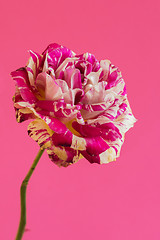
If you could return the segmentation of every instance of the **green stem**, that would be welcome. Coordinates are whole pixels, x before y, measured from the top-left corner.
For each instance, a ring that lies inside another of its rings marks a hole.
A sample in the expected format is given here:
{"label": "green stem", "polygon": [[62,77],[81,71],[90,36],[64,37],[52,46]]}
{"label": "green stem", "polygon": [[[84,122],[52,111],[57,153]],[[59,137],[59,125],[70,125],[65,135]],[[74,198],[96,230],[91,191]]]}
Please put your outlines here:
{"label": "green stem", "polygon": [[20,191],[21,205],[21,215],[20,219],[19,226],[17,233],[16,238],[15,240],[21,240],[25,229],[26,221],[26,191],[29,180],[32,175],[33,172],[35,168],[38,163],[38,162],[44,151],[44,149],[40,149],[33,163],[26,176],[21,185]]}

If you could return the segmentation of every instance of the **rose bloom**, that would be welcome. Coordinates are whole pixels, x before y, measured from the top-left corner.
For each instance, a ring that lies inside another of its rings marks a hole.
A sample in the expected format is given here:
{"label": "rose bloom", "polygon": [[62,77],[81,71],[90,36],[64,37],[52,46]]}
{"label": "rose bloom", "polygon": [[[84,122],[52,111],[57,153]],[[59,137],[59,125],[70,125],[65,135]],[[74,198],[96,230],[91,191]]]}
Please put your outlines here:
{"label": "rose bloom", "polygon": [[33,119],[28,128],[28,134],[43,148],[47,149],[47,152],[52,161],[59,166],[67,166],[76,162],[81,158],[85,158],[91,163],[96,163],[100,164],[114,161],[119,156],[125,133],[133,126],[135,119],[130,108],[127,98],[125,83],[118,68],[113,65],[109,60],[104,60],[98,61],[95,56],[87,52],[78,56],[72,51],[67,48],[54,43],[49,45],[41,55],[30,50],[30,57],[27,66],[19,69],[11,73],[12,78],[15,80],[16,86],[15,96],[13,98],[17,121],[22,122],[29,119]]}

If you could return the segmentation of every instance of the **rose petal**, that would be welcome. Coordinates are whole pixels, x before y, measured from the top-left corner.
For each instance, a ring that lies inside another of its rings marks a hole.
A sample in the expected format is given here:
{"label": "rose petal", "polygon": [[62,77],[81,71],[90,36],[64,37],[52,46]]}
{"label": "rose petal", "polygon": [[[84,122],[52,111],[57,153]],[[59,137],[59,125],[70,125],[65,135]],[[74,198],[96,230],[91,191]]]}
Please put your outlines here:
{"label": "rose petal", "polygon": [[51,131],[45,122],[39,119],[35,119],[37,120],[31,122],[28,126],[28,132],[29,136],[39,144],[41,148],[50,148],[52,144],[51,139],[51,137],[53,133],[53,131]]}
{"label": "rose petal", "polygon": [[64,79],[68,85],[69,88],[73,89],[78,88],[82,89],[81,77],[80,72],[78,69],[75,69],[71,67],[70,67],[66,69],[65,68],[64,75]]}
{"label": "rose petal", "polygon": [[92,104],[104,102],[104,99],[106,96],[105,88],[106,84],[105,82],[100,82],[96,85],[93,85],[93,87],[87,91],[81,101],[84,104]]}
{"label": "rose petal", "polygon": [[35,85],[35,81],[36,77],[42,69],[41,68],[42,61],[43,59],[42,55],[39,54],[35,52],[30,50],[29,52],[31,57],[30,57],[26,68],[28,72],[28,76],[29,78],[30,84],[34,90]]}
{"label": "rose petal", "polygon": [[94,55],[87,52],[88,53],[80,54],[82,55],[77,55],[75,56],[80,58],[79,59],[88,61],[88,62],[92,64],[92,70],[93,72],[97,72],[100,68],[100,66],[99,62],[95,57]]}
{"label": "rose petal", "polygon": [[38,88],[43,90],[45,94],[45,99],[48,100],[58,100],[62,98],[62,91],[58,84],[56,82],[51,76],[46,73],[40,73],[37,77],[36,81],[36,85]]}
{"label": "rose petal", "polygon": [[31,104],[36,102],[37,100],[32,91],[29,85],[28,80],[28,76],[25,68],[21,68],[11,73],[12,78],[16,81],[16,84],[19,90],[20,94],[24,101],[29,102]]}
{"label": "rose petal", "polygon": [[51,67],[55,72],[56,70],[66,58],[70,58],[74,56],[74,53],[69,49],[65,47],[61,46],[57,44],[50,44],[44,52],[43,54],[45,58],[47,53],[48,54],[47,57],[48,67]]}
{"label": "rose petal", "polygon": [[74,104],[78,104],[80,102],[84,95],[84,91],[81,89],[75,88],[77,89],[70,89],[66,92],[63,94],[64,101],[67,103],[74,105]]}
{"label": "rose petal", "polygon": [[58,166],[61,167],[66,167],[73,163],[77,162],[79,160],[79,156],[77,155],[77,151],[74,150],[70,148],[66,147],[57,147],[53,145],[51,149],[49,150],[47,150],[47,152],[52,161]]}

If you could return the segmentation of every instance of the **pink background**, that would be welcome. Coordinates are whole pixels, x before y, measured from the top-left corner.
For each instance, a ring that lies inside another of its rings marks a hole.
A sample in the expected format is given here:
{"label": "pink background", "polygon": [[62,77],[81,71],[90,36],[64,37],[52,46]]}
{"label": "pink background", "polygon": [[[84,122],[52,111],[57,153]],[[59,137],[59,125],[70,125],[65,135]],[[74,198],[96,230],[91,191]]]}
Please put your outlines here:
{"label": "pink background", "polygon": [[98,59],[109,59],[120,68],[127,84],[128,96],[134,114],[138,121],[133,128],[126,135],[126,141],[122,149],[120,158],[116,162],[105,165],[90,164],[84,159],[69,167],[60,169],[50,161],[46,153],[42,157],[28,187],[27,198],[27,231],[24,236],[23,240],[50,240],[54,239],[59,240],[91,240],[160,240],[160,159],[159,155],[160,143],[159,137],[160,133],[159,123],[160,115],[160,81],[159,77],[160,61],[160,35],[159,31],[160,17],[160,0],[94,0],[83,0],[79,1],[71,0],[61,0],[55,1],[51,0],[39,1],[32,0],[24,1],[5,1],[1,2],[0,11],[1,36],[0,41],[0,78],[1,82],[0,89],[1,104],[0,109],[0,141],[1,151],[0,174],[0,240],[10,240],[14,239],[17,229],[19,218],[19,190],[21,182],[30,166],[39,148],[35,142],[29,138],[26,131],[27,123],[21,124],[16,123],[13,106],[11,99],[14,93],[14,84],[9,74],[13,70],[25,65],[29,55],[26,50],[31,49],[41,53],[49,43],[56,42],[68,47],[79,54],[87,51],[95,54]]}

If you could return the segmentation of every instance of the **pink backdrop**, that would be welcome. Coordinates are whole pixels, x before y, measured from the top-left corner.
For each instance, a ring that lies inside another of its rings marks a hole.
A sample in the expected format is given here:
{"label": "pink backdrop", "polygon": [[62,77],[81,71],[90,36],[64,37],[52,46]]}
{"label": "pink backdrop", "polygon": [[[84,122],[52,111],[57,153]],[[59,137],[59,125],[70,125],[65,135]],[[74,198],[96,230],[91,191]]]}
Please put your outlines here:
{"label": "pink backdrop", "polygon": [[160,35],[159,31],[160,15],[160,0],[94,0],[83,0],[79,1],[71,0],[60,0],[56,1],[50,0],[40,1],[36,0],[20,1],[6,1],[1,2],[0,13],[1,34],[0,41],[0,77],[1,81],[0,92],[1,99],[0,136],[1,155],[0,170],[0,240],[13,240],[16,233],[19,219],[19,190],[21,182],[39,149],[36,143],[28,137],[26,130],[27,124],[18,124],[15,119],[13,106],[11,98],[14,93],[14,84],[9,74],[13,70],[25,65],[29,55],[26,50],[31,49],[41,53],[50,42],[56,42],[66,46],[78,53],[89,52],[94,53],[98,59],[109,59],[120,68],[127,85],[128,95],[133,112],[138,121],[133,129],[126,134],[126,141],[122,149],[121,156],[116,162],[105,165],[90,164],[84,159],[69,167],[60,169],[50,161],[46,153],[42,157],[28,187],[27,198],[27,231],[24,236],[23,240],[50,240],[54,239],[59,240],[91,240],[160,240],[160,234],[160,177],[159,137],[160,131],[159,125],[160,113],[160,81],[159,77]]}

